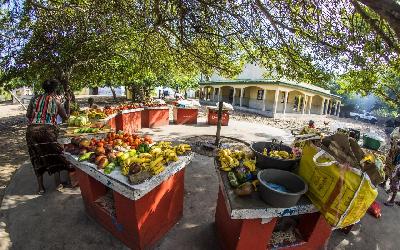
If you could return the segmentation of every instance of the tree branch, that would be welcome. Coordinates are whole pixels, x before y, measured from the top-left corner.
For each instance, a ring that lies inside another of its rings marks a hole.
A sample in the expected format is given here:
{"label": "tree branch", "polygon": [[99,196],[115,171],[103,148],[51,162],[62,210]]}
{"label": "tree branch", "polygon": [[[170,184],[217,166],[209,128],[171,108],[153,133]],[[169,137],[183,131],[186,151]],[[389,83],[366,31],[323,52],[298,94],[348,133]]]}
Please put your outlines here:
{"label": "tree branch", "polygon": [[[389,47],[393,48],[399,55],[400,53],[400,49],[396,42],[390,39],[390,38],[378,25],[374,19],[370,16],[368,14],[360,5],[357,1],[353,0],[350,1],[353,5],[355,9],[363,18],[376,32],[386,43]],[[400,19],[397,21],[400,22]],[[399,14],[400,16],[400,11]]]}

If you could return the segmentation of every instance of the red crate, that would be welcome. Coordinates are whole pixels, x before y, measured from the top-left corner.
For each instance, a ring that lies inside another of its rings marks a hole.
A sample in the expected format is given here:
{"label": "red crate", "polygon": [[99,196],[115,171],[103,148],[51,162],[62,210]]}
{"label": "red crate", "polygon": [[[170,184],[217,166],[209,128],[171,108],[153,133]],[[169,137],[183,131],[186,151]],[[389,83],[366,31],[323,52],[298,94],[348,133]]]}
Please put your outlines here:
{"label": "red crate", "polygon": [[[226,202],[221,190],[219,190],[215,219],[218,240],[221,250],[245,250],[249,249],[256,250],[260,250],[271,249],[268,245],[276,224],[278,218],[272,218],[268,223],[262,223],[262,219],[232,219],[229,215]],[[291,245],[279,247],[279,249],[292,249],[297,250],[320,249],[324,249],[325,244],[331,234],[331,227],[319,212],[307,214],[299,215],[300,219],[297,229],[304,239],[305,240],[295,245]]]}
{"label": "red crate", "polygon": [[146,109],[146,108],[142,111],[141,116],[141,124],[142,128],[152,128],[159,127],[167,125],[169,125],[169,109],[164,108],[158,109],[150,108],[152,109]]}
{"label": "red crate", "polygon": [[[122,195],[117,192],[111,190],[101,183],[81,170],[77,168],[77,173],[82,196],[87,213],[106,229],[114,236],[119,239],[131,249],[148,249],[154,246],[177,222],[182,217],[183,211],[184,183],[184,168],[163,182],[138,200],[131,200]],[[112,192],[113,209],[106,209],[99,204],[98,200],[108,196],[108,192]]]}
{"label": "red crate", "polygon": [[173,113],[174,115],[174,123],[177,124],[197,124],[198,109],[196,108],[182,108],[174,107]]}
{"label": "red crate", "polygon": [[[218,110],[212,109],[208,109],[208,124],[211,125],[217,125],[218,121]],[[221,125],[224,126],[228,126],[229,120],[229,111],[227,110],[223,110],[222,113]]]}

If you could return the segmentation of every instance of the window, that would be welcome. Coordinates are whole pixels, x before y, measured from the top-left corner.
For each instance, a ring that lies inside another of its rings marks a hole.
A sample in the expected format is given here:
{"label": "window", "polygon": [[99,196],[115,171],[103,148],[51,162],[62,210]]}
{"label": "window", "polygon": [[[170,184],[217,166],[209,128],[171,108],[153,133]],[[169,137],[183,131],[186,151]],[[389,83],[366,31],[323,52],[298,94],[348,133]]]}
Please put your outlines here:
{"label": "window", "polygon": [[263,100],[264,90],[258,90],[257,96],[257,100]]}

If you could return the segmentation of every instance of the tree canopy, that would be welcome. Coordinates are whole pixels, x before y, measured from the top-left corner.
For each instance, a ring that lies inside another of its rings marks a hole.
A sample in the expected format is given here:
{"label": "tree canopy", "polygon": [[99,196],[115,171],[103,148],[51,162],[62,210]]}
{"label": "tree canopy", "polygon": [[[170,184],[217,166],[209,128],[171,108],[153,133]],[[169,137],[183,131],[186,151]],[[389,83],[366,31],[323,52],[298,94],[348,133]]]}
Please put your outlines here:
{"label": "tree canopy", "polygon": [[400,4],[394,0],[278,0],[211,1],[195,0],[163,1],[155,0],[136,1],[132,0],[105,1],[95,0],[37,0],[9,1],[2,3],[0,25],[2,83],[17,76],[27,81],[56,77],[72,88],[92,84],[96,85],[108,82],[130,84],[143,80],[164,78],[165,82],[181,76],[190,77],[199,73],[210,74],[215,71],[228,76],[236,75],[245,61],[256,61],[268,69],[271,75],[310,83],[321,86],[329,86],[334,82],[339,84],[342,92],[373,93],[392,105],[399,105],[400,89],[398,81],[400,74],[399,47],[400,29]]}

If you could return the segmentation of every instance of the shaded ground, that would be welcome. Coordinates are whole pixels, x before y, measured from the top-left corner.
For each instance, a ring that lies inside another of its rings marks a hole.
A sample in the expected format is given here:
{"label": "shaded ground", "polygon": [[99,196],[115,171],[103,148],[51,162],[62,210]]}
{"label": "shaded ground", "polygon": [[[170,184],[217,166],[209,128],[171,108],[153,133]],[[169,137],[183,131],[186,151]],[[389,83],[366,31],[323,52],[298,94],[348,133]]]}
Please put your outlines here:
{"label": "shaded ground", "polygon": [[0,201],[3,199],[4,191],[10,180],[13,174],[21,165],[29,160],[25,139],[25,132],[26,128],[25,119],[25,112],[21,105],[13,105],[10,103],[1,103],[0,106],[0,178]]}

